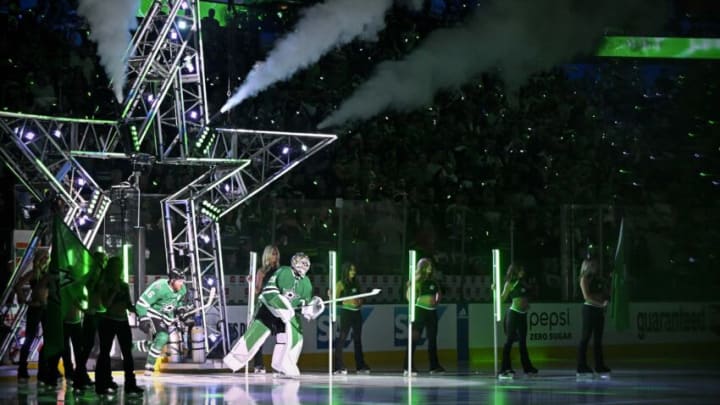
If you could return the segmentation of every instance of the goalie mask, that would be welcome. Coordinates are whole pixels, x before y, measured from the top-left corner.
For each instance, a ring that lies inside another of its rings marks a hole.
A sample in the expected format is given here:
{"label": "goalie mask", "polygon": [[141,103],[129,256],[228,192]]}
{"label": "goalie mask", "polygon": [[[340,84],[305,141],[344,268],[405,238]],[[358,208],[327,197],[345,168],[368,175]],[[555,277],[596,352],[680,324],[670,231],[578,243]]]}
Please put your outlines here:
{"label": "goalie mask", "polygon": [[291,262],[291,266],[295,273],[300,277],[304,277],[309,270],[311,265],[309,257],[305,253],[299,252],[292,257]]}

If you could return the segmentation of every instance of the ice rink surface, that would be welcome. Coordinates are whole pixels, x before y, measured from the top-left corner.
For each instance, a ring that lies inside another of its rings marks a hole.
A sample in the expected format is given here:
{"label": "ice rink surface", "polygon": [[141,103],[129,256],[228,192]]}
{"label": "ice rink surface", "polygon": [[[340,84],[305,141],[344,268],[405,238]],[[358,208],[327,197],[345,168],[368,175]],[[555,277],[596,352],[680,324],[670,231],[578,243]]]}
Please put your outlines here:
{"label": "ice rink surface", "polygon": [[720,394],[720,372],[710,372],[700,369],[636,370],[628,369],[614,371],[610,379],[578,379],[571,369],[545,370],[535,377],[520,376],[512,381],[499,381],[490,374],[474,373],[447,373],[439,376],[423,374],[409,378],[397,373],[375,373],[368,375],[329,376],[321,373],[305,373],[296,380],[275,378],[271,375],[250,375],[246,377],[244,373],[168,373],[147,377],[138,374],[138,384],[146,390],[142,397],[126,397],[122,388],[122,373],[114,372],[114,379],[121,386],[113,397],[98,397],[92,390],[78,395],[61,382],[56,389],[39,388],[34,377],[20,384],[15,377],[15,368],[4,367],[0,381],[0,404],[101,403],[165,404],[262,404],[285,405],[312,404],[517,404],[715,404]]}

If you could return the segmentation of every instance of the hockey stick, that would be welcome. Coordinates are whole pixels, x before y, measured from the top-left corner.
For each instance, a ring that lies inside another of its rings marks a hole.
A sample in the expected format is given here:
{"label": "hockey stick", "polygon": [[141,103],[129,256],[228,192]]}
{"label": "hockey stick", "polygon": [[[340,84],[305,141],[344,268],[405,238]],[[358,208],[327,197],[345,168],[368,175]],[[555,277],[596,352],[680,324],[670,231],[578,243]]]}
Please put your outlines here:
{"label": "hockey stick", "polygon": [[[331,299],[322,301],[324,305],[325,304],[347,300],[361,298],[378,295],[382,290],[378,288],[376,288],[369,292],[354,295],[339,297],[335,299]],[[306,307],[311,305],[312,304],[302,305]]]}
{"label": "hockey stick", "polygon": [[209,294],[209,298],[207,304],[205,304],[201,307],[199,307],[185,313],[183,316],[185,318],[196,313],[206,309],[210,307],[212,305],[214,298],[215,300],[216,288],[212,287]]}

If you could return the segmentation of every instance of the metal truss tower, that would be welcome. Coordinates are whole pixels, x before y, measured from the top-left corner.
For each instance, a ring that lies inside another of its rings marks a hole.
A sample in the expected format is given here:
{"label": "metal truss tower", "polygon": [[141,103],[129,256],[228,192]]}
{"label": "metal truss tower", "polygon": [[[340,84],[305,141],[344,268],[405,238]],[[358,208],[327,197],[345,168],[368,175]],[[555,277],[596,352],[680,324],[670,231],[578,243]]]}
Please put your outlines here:
{"label": "metal truss tower", "polygon": [[230,346],[227,318],[220,226],[219,221],[227,214],[303,161],[336,140],[336,135],[259,131],[232,129],[218,129],[214,132],[217,139],[213,145],[213,154],[232,157],[245,163],[236,167],[217,166],[212,168],[190,184],[162,201],[163,213],[163,225],[167,263],[168,268],[180,267],[182,263],[188,263],[193,275],[194,290],[200,292],[196,296],[196,305],[202,305],[211,288],[216,286],[219,299],[202,312],[202,320],[205,330],[205,343],[208,354],[222,344],[222,353],[227,353]]}
{"label": "metal truss tower", "polygon": [[[192,153],[191,140],[199,137],[209,121],[207,103],[201,34],[199,0],[167,1],[156,0],[151,5],[133,39],[129,50],[128,71],[129,92],[124,104],[120,120],[130,126],[135,150],[145,151],[157,156],[160,161],[169,161],[190,157]],[[144,145],[149,138],[151,145]]]}
{"label": "metal truss tower", "polygon": [[211,128],[206,94],[199,0],[154,0],[129,45],[127,94],[117,121],[104,121],[35,116],[18,113],[0,113],[0,157],[39,201],[48,185],[65,201],[69,208],[66,221],[88,246],[96,234],[111,201],[75,159],[82,158],[111,159],[135,159],[138,154],[153,155],[156,164],[206,166],[208,170],[192,182],[161,202],[167,268],[188,266],[192,279],[191,298],[200,306],[212,286],[217,287],[217,300],[201,313],[205,334],[205,346],[208,353],[221,345],[224,354],[230,345],[225,310],[226,305],[219,220],[303,161],[336,140],[336,135]]}
{"label": "metal truss tower", "polygon": [[94,145],[112,140],[117,133],[114,123],[88,120],[73,120],[0,112],[0,129],[3,134],[0,146],[0,155],[7,166],[25,186],[38,202],[45,200],[51,192],[60,197],[66,206],[64,221],[76,233],[85,246],[90,246],[102,224],[105,215],[111,203],[110,199],[72,155],[73,148],[88,144]]}
{"label": "metal truss tower", "polygon": [[[87,248],[91,245],[109,208],[111,200],[73,156],[70,151],[86,144],[107,146],[117,135],[117,129],[112,122],[62,119],[14,113],[0,112],[0,158],[33,197],[36,204],[48,203],[50,197],[57,196],[65,205],[64,221]],[[32,234],[21,261],[14,269],[10,279],[2,294],[0,309],[3,319],[13,310],[13,287],[26,270],[43,238],[47,238],[48,225],[39,223]],[[0,342],[0,357],[4,356],[17,332],[20,322],[27,310],[27,305],[21,304],[13,315],[10,329],[3,333]]]}

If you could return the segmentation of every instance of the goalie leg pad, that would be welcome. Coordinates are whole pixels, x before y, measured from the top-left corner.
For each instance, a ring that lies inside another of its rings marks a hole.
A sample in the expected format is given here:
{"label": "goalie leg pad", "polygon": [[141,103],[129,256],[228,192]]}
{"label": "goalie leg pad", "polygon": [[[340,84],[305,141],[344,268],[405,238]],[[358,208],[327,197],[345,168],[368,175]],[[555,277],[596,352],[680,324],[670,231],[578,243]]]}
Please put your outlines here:
{"label": "goalie leg pad", "polygon": [[293,343],[290,347],[289,354],[291,360],[294,365],[297,365],[300,355],[302,351],[304,341],[302,331],[302,325],[298,317],[295,317],[291,322],[291,333],[293,336]]}
{"label": "goalie leg pad", "polygon": [[297,366],[297,362],[302,349],[303,343],[302,332],[300,328],[300,324],[296,317],[292,321],[285,324],[285,333],[277,333],[277,342],[274,349],[272,359],[272,368],[277,371],[289,377],[296,377],[301,374]]}
{"label": "goalie leg pad", "polygon": [[265,341],[270,335],[270,329],[258,320],[253,320],[250,324],[246,332],[235,344],[229,353],[223,359],[223,363],[234,372],[246,366],[247,364],[262,347]]}

